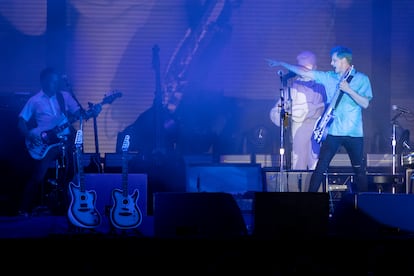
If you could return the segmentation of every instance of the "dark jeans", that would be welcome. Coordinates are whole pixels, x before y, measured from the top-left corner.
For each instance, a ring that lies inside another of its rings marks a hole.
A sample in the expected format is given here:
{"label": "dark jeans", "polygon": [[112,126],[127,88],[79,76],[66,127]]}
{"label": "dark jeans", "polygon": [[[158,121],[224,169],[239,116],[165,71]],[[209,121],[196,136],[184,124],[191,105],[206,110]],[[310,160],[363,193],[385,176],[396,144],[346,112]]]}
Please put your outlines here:
{"label": "dark jeans", "polygon": [[74,154],[71,146],[66,146],[65,148],[57,147],[49,151],[49,153],[41,160],[32,159],[31,170],[31,177],[25,185],[20,203],[19,211],[31,213],[38,204],[39,198],[38,192],[40,189],[40,185],[44,185],[45,178],[48,170],[58,159],[64,167],[59,174],[59,179],[56,179],[60,188],[62,189],[63,197],[61,200],[63,205],[68,205],[67,190],[68,183],[71,181],[75,173],[74,170]]}
{"label": "dark jeans", "polygon": [[326,173],[330,163],[340,147],[343,146],[347,152],[350,159],[355,178],[351,185],[351,193],[355,193],[368,191],[368,185],[366,171],[366,167],[364,155],[364,140],[362,137],[336,136],[328,135],[322,143],[318,161],[310,180],[309,188],[309,192],[317,192],[325,178],[324,173]]}

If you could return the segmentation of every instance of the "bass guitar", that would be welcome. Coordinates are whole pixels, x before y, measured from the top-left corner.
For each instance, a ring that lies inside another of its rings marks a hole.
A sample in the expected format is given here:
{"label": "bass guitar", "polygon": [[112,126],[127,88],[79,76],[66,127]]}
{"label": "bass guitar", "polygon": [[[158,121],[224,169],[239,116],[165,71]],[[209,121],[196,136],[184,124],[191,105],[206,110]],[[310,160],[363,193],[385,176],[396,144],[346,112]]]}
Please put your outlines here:
{"label": "bass guitar", "polygon": [[112,193],[113,205],[110,211],[110,220],[113,226],[119,229],[130,229],[138,227],[142,221],[142,213],[138,205],[138,201],[139,193],[138,189],[135,189],[132,194],[129,194],[128,187],[128,162],[127,155],[130,142],[130,135],[125,135],[122,147],[122,189],[113,189]]}
{"label": "bass guitar", "polygon": [[101,221],[101,216],[96,207],[96,192],[93,190],[85,191],[85,185],[84,181],[82,159],[81,157],[82,153],[83,135],[82,130],[77,130],[75,141],[76,149],[77,183],[71,182],[69,184],[69,188],[71,199],[67,214],[69,220],[73,225],[84,228],[94,228],[100,225]]}
{"label": "bass guitar", "polygon": [[325,140],[330,126],[335,118],[334,111],[342,96],[344,92],[339,89],[339,85],[344,79],[349,83],[353,77],[354,66],[352,64],[348,69],[342,76],[339,81],[337,87],[338,87],[334,96],[329,105],[324,112],[319,118],[316,122],[314,127],[313,134],[313,138],[318,144]]}
{"label": "bass guitar", "polygon": [[[25,142],[26,147],[31,157],[35,159],[40,160],[44,158],[48,153],[51,149],[65,145],[67,142],[67,137],[58,136],[60,135],[58,134],[70,126],[70,125],[78,120],[78,118],[74,118],[70,120],[65,117],[56,126],[51,129],[47,130],[34,130],[40,133],[41,143],[38,144],[29,139],[26,139]],[[105,104],[110,104],[117,98],[122,96],[122,92],[114,92],[109,95],[104,97],[101,102],[92,106],[86,111],[85,118],[86,120],[96,114],[96,108]]]}

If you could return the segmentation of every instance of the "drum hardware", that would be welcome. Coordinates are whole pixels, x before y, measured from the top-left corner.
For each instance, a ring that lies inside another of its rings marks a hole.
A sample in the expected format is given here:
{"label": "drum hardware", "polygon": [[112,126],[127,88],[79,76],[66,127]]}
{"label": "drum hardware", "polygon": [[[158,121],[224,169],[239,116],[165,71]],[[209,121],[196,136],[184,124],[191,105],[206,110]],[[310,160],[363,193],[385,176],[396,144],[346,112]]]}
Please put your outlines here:
{"label": "drum hardware", "polygon": [[414,152],[410,152],[410,153],[403,155],[402,154],[401,162],[404,167],[412,168],[414,164]]}

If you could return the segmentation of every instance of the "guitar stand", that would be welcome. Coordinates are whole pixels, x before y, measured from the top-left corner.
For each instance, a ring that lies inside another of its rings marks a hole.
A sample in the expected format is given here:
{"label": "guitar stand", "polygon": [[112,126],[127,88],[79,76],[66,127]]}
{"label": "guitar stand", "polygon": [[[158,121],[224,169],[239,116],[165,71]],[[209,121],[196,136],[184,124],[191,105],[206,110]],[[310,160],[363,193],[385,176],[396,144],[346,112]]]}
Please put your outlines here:
{"label": "guitar stand", "polygon": [[68,220],[68,233],[78,234],[82,234],[85,235],[90,234],[97,235],[102,234],[102,233],[98,231],[94,228],[85,228],[77,226],[73,224]]}
{"label": "guitar stand", "polygon": [[111,207],[110,205],[106,205],[105,208],[105,215],[108,219],[109,229],[110,227],[108,234],[114,236],[118,236],[118,235],[122,237],[134,236],[143,237],[145,236],[141,231],[136,228],[126,229],[119,229],[112,224],[110,218],[109,220],[110,216]]}
{"label": "guitar stand", "polygon": [[126,229],[119,229],[113,226],[113,224],[109,222],[110,228],[109,234],[111,235],[125,237],[133,236],[140,237],[145,237],[145,236],[141,231],[136,228]]}

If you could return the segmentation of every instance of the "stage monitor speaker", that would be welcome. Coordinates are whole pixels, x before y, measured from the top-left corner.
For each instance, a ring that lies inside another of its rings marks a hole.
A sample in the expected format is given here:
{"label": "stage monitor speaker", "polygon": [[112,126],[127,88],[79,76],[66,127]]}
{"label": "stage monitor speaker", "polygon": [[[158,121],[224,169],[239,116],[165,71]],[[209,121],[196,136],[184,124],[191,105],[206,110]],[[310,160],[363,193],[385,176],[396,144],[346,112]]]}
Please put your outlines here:
{"label": "stage monitor speaker", "polygon": [[123,175],[115,173],[107,174],[109,173],[101,174],[90,174],[86,173],[84,176],[85,190],[95,190],[97,195],[96,202],[96,207],[102,216],[106,215],[109,209],[113,206],[112,193],[113,189],[123,189],[123,181],[128,181],[126,182],[128,189],[128,194],[133,194],[134,190],[137,189],[139,193],[138,198],[138,207],[141,211],[143,215],[147,215],[147,174],[128,174],[126,179],[123,179]]}
{"label": "stage monitor speaker", "polygon": [[245,236],[248,234],[245,222],[240,210],[233,196],[226,193],[193,193],[187,192],[183,193],[169,192],[159,192],[154,194],[154,231],[155,237],[170,238],[228,238]]}
{"label": "stage monitor speaker", "polygon": [[280,239],[291,238],[300,240],[305,239],[323,237],[328,234],[329,214],[329,197],[328,193],[310,192],[305,193],[293,192],[259,192],[254,194],[254,224],[253,235],[258,238],[273,239]]}
{"label": "stage monitor speaker", "polygon": [[411,219],[414,215],[414,195],[406,194],[376,193],[378,192],[366,192],[358,194],[348,194],[344,195],[336,207],[330,223],[330,230],[338,236],[365,238],[381,238],[385,235],[394,235],[399,234],[404,231],[410,232],[414,231],[414,224]]}
{"label": "stage monitor speaker", "polygon": [[241,164],[219,163],[215,163],[211,164],[189,164],[186,168],[186,192],[222,192],[234,194],[243,194],[247,192],[263,191],[262,171],[260,164]]}
{"label": "stage monitor speaker", "polygon": [[390,229],[400,230],[408,232],[414,232],[414,220],[412,219],[414,216],[414,194],[405,194],[401,193],[397,194],[387,193],[379,193],[369,192],[367,193],[361,193],[357,195],[355,207],[359,210],[381,224]]}

